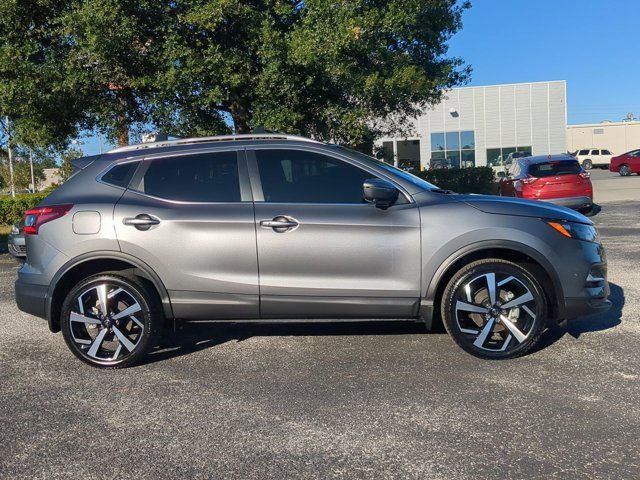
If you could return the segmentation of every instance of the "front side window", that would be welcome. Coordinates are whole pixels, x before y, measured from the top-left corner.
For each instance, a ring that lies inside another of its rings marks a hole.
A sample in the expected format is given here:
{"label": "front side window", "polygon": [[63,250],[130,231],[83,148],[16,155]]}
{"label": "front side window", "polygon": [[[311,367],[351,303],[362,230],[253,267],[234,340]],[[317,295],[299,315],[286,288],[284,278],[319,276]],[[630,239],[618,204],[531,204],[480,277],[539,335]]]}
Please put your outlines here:
{"label": "front side window", "polygon": [[152,160],[144,176],[139,189],[144,193],[160,198],[177,201],[196,202],[241,202],[238,168],[237,154],[233,151],[171,157]]}
{"label": "front side window", "polygon": [[602,150],[601,153],[603,155],[611,155],[611,152],[607,150]]}
{"label": "front side window", "polygon": [[363,184],[366,179],[376,178],[373,174],[340,160],[317,153],[295,150],[276,149],[276,150],[255,150],[265,202],[282,203],[341,203],[356,204],[365,203],[363,196]]}

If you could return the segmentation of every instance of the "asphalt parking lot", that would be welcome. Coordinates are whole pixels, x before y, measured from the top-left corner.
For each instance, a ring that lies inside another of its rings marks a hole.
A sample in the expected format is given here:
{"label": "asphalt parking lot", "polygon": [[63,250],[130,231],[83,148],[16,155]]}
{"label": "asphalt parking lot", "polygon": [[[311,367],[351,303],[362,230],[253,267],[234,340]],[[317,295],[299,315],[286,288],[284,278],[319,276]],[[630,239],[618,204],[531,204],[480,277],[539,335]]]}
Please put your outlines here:
{"label": "asphalt parking lot", "polygon": [[409,323],[381,323],[254,325],[197,324],[188,326],[171,344],[153,354],[143,366],[119,371],[98,371],[78,362],[67,349],[61,336],[49,333],[45,322],[17,311],[12,288],[18,264],[4,253],[0,260],[0,478],[220,478],[255,479],[278,478],[400,478],[478,479],[488,478],[637,478],[640,471],[640,254],[640,177],[621,178],[608,172],[592,172],[601,212],[595,218],[607,250],[614,308],[604,316],[572,320],[564,331],[546,332],[544,348],[515,361],[485,362],[463,353],[443,332],[425,333],[420,325]]}

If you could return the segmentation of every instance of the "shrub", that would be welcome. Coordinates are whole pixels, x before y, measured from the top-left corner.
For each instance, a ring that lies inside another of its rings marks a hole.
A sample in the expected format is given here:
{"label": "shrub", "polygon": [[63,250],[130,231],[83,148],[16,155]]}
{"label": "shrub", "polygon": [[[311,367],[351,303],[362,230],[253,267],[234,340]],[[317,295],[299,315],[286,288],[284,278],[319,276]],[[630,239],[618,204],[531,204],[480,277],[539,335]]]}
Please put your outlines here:
{"label": "shrub", "polygon": [[36,193],[34,194],[24,194],[18,195],[14,198],[7,196],[0,197],[0,225],[5,224],[13,224],[22,218],[25,211],[35,206],[39,203],[46,197],[47,193]]}
{"label": "shrub", "polygon": [[479,167],[430,170],[411,172],[415,175],[426,180],[442,189],[449,190],[459,193],[494,194],[497,192],[497,186],[492,168],[487,166]]}

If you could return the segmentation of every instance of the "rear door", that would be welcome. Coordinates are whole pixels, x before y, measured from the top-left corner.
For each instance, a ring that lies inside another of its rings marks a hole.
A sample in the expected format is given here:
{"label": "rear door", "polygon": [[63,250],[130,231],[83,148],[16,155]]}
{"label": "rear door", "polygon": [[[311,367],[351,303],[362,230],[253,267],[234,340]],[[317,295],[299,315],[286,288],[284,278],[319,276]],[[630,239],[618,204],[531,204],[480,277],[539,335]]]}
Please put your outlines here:
{"label": "rear door", "polygon": [[259,311],[257,257],[254,213],[244,154],[235,150],[212,150],[147,158],[132,180],[129,188],[115,207],[114,216],[117,237],[122,251],[144,261],[159,275],[168,291],[176,317],[192,319],[236,318],[258,318]]}
{"label": "rear door", "polygon": [[314,149],[274,148],[256,148],[248,153],[255,202],[262,317],[369,318],[407,318],[417,315],[420,293],[421,259],[420,236],[420,215],[417,206],[401,193],[398,204],[383,210],[363,201],[363,181],[378,176],[364,167]]}

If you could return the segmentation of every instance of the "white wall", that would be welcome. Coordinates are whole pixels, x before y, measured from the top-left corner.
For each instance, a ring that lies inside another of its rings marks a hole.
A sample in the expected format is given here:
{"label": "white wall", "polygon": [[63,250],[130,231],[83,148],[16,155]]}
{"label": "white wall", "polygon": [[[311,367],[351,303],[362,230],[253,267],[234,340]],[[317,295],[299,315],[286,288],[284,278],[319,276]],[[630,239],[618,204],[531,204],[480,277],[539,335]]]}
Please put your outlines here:
{"label": "white wall", "polygon": [[640,122],[615,122],[595,124],[573,125],[567,127],[567,150],[571,152],[582,149],[595,148],[602,148],[610,150],[615,156],[632,150],[640,148]]}
{"label": "white wall", "polygon": [[[416,138],[420,139],[421,164],[425,167],[431,157],[430,133],[473,130],[475,134],[475,151],[476,165],[486,165],[487,160],[486,149],[531,146],[533,155],[565,152],[567,143],[566,112],[566,81],[555,81],[475,87],[466,87],[454,89],[444,93],[442,102],[429,108],[417,120]],[[457,116],[450,115],[451,108],[457,112]],[[392,139],[378,139],[378,144]]]}

